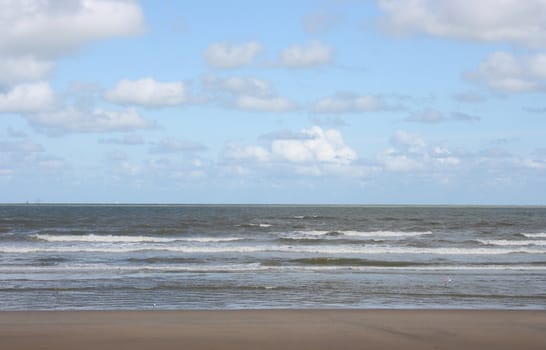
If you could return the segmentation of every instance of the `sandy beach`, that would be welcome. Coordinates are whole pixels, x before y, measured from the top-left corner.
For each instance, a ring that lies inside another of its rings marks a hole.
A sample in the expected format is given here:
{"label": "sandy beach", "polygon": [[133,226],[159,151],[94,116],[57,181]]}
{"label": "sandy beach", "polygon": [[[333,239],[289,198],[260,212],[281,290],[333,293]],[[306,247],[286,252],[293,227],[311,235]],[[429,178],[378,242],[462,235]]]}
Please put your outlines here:
{"label": "sandy beach", "polygon": [[191,349],[427,349],[544,349],[546,345],[546,311],[386,310],[246,310],[242,311],[74,311],[0,312],[0,349]]}

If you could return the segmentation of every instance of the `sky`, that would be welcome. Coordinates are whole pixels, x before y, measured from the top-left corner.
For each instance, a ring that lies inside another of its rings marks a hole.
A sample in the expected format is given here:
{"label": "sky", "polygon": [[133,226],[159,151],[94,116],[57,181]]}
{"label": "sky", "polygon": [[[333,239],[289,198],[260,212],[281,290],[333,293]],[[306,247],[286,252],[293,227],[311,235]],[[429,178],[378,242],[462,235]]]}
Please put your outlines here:
{"label": "sky", "polygon": [[0,0],[0,202],[193,203],[379,204],[457,204],[546,205],[546,0],[347,0],[249,1]]}

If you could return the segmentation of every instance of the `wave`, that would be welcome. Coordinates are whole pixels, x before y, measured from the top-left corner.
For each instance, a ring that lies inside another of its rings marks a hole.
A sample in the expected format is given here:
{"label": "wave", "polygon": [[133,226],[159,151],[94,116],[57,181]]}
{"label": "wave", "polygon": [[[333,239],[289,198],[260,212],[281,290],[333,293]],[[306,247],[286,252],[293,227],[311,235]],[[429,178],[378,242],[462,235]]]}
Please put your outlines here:
{"label": "wave", "polygon": [[328,236],[332,237],[341,236],[357,237],[370,238],[377,238],[400,237],[413,237],[432,234],[432,231],[358,231],[352,230],[342,231],[344,230],[337,231],[315,230],[311,230],[309,231],[297,231],[293,232],[297,235],[308,236]]}
{"label": "wave", "polygon": [[378,260],[373,260],[354,258],[316,257],[312,258],[305,258],[295,259],[289,260],[289,263],[296,264],[315,266],[365,266],[388,267],[400,267],[415,266],[428,265],[427,263],[423,263],[407,261]]}
{"label": "wave", "polygon": [[374,231],[370,232],[350,231],[343,231],[342,233],[347,236],[364,237],[413,237],[432,234],[432,231],[421,231],[423,232],[415,231],[406,231],[408,232],[402,231]]}
{"label": "wave", "polygon": [[488,245],[507,246],[527,246],[529,245],[542,246],[546,245],[546,240],[484,240],[478,239],[477,242]]}
{"label": "wave", "polygon": [[325,220],[329,220],[334,219],[336,218],[331,216],[313,215],[295,215],[290,217],[291,219],[310,220],[318,220],[320,219]]}
{"label": "wave", "polygon": [[238,227],[249,228],[251,227],[268,228],[272,226],[272,224],[260,223],[247,223],[243,224],[237,224],[233,226]]}
{"label": "wave", "polygon": [[442,271],[546,271],[546,266],[520,265],[445,265],[423,266],[416,265],[396,266],[379,266],[370,265],[366,266],[350,265],[322,266],[324,265],[309,266],[295,265],[271,266],[263,265],[259,263],[251,263],[247,264],[211,265],[152,265],[138,266],[95,264],[83,264],[48,266],[0,266],[0,273],[10,274],[31,273],[69,273],[71,272],[79,274],[83,272],[108,272],[117,273],[121,272],[134,273],[180,272],[195,273],[238,273],[262,271],[279,272],[292,272],[313,271],[317,272],[340,271],[346,271],[350,272],[361,271],[427,271],[431,272]]}
{"label": "wave", "polygon": [[147,251],[162,251],[193,254],[249,253],[275,252],[282,253],[317,254],[382,254],[386,255],[397,254],[464,255],[496,255],[520,253],[525,254],[546,254],[546,249],[524,247],[502,248],[466,248],[444,247],[434,248],[367,246],[341,245],[332,246],[324,245],[300,246],[276,245],[244,246],[183,246],[151,244],[142,244],[138,245],[101,247],[97,246],[63,246],[51,247],[21,246],[0,246],[0,253],[17,253],[21,254],[28,253],[127,253]]}
{"label": "wave", "polygon": [[215,242],[228,242],[232,241],[243,240],[243,238],[231,237],[227,238],[211,237],[177,237],[169,238],[150,236],[131,236],[109,235],[97,235],[93,234],[85,235],[58,235],[36,234],[31,236],[36,239],[51,242],[81,242],[112,243],[116,242],[127,243],[165,243],[181,241],[186,242],[198,242],[202,243]]}
{"label": "wave", "polygon": [[540,233],[524,233],[520,234],[528,238],[546,238],[546,232],[542,232]]}
{"label": "wave", "polygon": [[249,264],[213,265],[204,265],[200,266],[192,265],[154,265],[136,266],[118,265],[96,264],[80,264],[56,266],[0,266],[0,272],[7,273],[16,273],[33,272],[37,273],[46,272],[60,272],[64,273],[69,272],[152,272],[160,271],[171,272],[240,272],[264,270],[268,268],[257,263],[251,263]]}

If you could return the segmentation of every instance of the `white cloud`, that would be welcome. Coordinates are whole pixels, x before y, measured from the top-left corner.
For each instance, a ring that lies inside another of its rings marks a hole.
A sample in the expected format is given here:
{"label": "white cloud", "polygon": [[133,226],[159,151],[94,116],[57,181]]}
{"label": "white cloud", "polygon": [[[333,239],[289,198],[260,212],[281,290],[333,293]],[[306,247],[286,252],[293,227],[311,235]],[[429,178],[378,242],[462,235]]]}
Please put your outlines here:
{"label": "white cloud", "polygon": [[335,96],[327,97],[321,99],[314,103],[311,109],[313,113],[356,113],[380,110],[386,108],[384,101],[380,97],[369,95],[361,95],[337,93]]}
{"label": "white cloud", "polygon": [[423,171],[426,173],[432,173],[438,170],[442,170],[447,167],[452,168],[460,164],[460,159],[452,154],[447,148],[438,146],[429,147],[423,139],[418,135],[401,130],[397,130],[390,140],[391,146],[378,154],[377,159],[380,164],[382,164],[385,170],[393,172],[404,172]]}
{"label": "white cloud", "polygon": [[151,153],[169,153],[192,152],[203,151],[207,148],[201,144],[195,142],[175,139],[169,138],[165,138],[160,141],[153,146],[150,150]]}
{"label": "white cloud", "polygon": [[388,148],[379,154],[378,159],[387,171],[400,172],[407,172],[417,170],[423,168],[422,160],[413,158],[408,155],[401,153],[393,148]]}
{"label": "white cloud", "polygon": [[259,97],[246,95],[242,95],[237,98],[235,102],[235,107],[241,110],[261,112],[287,112],[295,110],[298,108],[297,104],[287,98],[274,96],[268,97]]}
{"label": "white cloud", "polygon": [[299,45],[294,45],[283,50],[280,55],[280,61],[283,66],[291,68],[303,68],[319,66],[331,63],[333,59],[333,50],[328,46],[323,44],[318,41],[312,41],[305,46]]}
{"label": "white cloud", "polygon": [[431,124],[454,121],[467,122],[473,122],[481,120],[480,116],[471,115],[466,113],[460,112],[453,112],[448,115],[434,109],[425,109],[425,110],[411,114],[408,118],[405,119],[406,121],[413,122]]}
{"label": "white cloud", "polygon": [[231,143],[227,145],[227,146],[223,153],[224,158],[234,160],[250,161],[261,162],[265,162],[269,161],[270,157],[270,152],[264,148],[260,146],[241,146]]}
{"label": "white cloud", "polygon": [[57,58],[91,41],[113,37],[139,34],[143,29],[143,16],[142,11],[138,3],[132,1],[100,0],[61,1],[53,0],[35,0],[19,1],[3,1],[0,16],[0,52],[7,53],[12,56],[27,56]]}
{"label": "white cloud", "polygon": [[232,143],[228,144],[223,152],[224,166],[228,171],[240,175],[247,175],[265,170],[269,174],[293,173],[307,176],[336,175],[354,177],[364,176],[370,173],[371,168],[356,163],[358,157],[356,151],[346,144],[340,131],[333,129],[325,130],[318,126],[314,126],[296,133],[288,131],[267,134],[263,139],[268,145],[253,145],[243,146]]}
{"label": "white cloud", "polygon": [[251,64],[258,54],[262,52],[262,48],[260,44],[254,41],[251,41],[236,45],[224,42],[214,43],[212,44],[205,50],[204,55],[207,64],[215,68],[227,69],[236,68]]}
{"label": "white cloud", "polygon": [[446,148],[437,146],[433,148],[430,152],[432,157],[437,164],[442,165],[455,166],[460,164],[460,160],[459,158],[452,155],[450,151]]}
{"label": "white cloud", "polygon": [[546,0],[482,0],[478,1],[468,0],[445,0],[441,1],[433,0],[379,0],[379,8],[386,12],[386,17],[382,21],[383,28],[390,32],[402,34],[414,32],[420,32],[434,36],[490,42],[501,42],[530,47],[546,47]]}
{"label": "white cloud", "polygon": [[223,79],[212,75],[203,76],[203,84],[206,89],[214,92],[225,93],[236,95],[243,95],[264,97],[273,95],[273,89],[269,82],[255,77],[243,77],[235,76]]}
{"label": "white cloud", "polygon": [[31,125],[50,134],[79,133],[125,131],[132,131],[140,129],[148,129],[154,126],[152,123],[142,118],[136,110],[131,108],[121,111],[107,111],[99,108],[89,111],[79,110],[73,107],[69,107],[64,109],[50,112],[24,114],[24,116]]}
{"label": "white cloud", "polygon": [[252,77],[243,77],[235,76],[227,78],[220,78],[213,75],[208,75],[203,78],[203,85],[206,90],[213,94],[212,100],[217,102],[221,105],[245,111],[266,112],[288,112],[298,109],[297,103],[285,97],[278,96],[270,83],[264,80]]}
{"label": "white cloud", "polygon": [[476,70],[466,72],[465,76],[468,80],[487,84],[491,89],[508,92],[546,91],[546,54],[540,54],[517,57],[505,52],[495,52],[488,57]]}
{"label": "white cloud", "polygon": [[0,84],[12,84],[20,82],[36,81],[47,75],[52,69],[54,65],[52,61],[46,60],[40,60],[31,56],[11,57],[0,57]]}
{"label": "white cloud", "polygon": [[281,139],[272,141],[272,153],[279,158],[292,162],[301,163],[312,162],[342,164],[348,164],[357,159],[357,154],[353,149],[346,145],[341,133],[337,130],[332,129],[328,130],[324,130],[317,126],[302,131],[302,134],[308,137],[307,139]]}
{"label": "white cloud", "polygon": [[9,178],[13,176],[20,179],[30,174],[38,174],[42,180],[48,174],[58,173],[66,164],[63,158],[46,153],[46,151],[43,146],[28,139],[23,139],[12,142],[4,142],[0,141],[0,176],[5,176]]}
{"label": "white cloud", "polygon": [[130,80],[124,79],[118,82],[116,86],[112,89],[107,91],[105,95],[106,99],[112,102],[123,104],[130,104],[139,105],[147,107],[158,107],[175,106],[183,104],[188,101],[187,90],[186,85],[182,82],[159,82],[149,77],[137,80]]}
{"label": "white cloud", "polygon": [[89,42],[115,37],[139,34],[143,29],[143,15],[139,4],[133,1],[105,0],[77,0],[69,1],[47,0],[6,0],[1,2],[0,21],[0,85],[8,86],[19,83],[35,81],[43,79],[52,71],[56,60],[78,49]]}
{"label": "white cloud", "polygon": [[0,112],[33,112],[46,110],[51,107],[54,103],[55,98],[52,90],[48,83],[44,82],[39,82],[35,83],[24,83],[16,86],[4,94],[0,93]]}
{"label": "white cloud", "polygon": [[414,151],[424,148],[426,145],[425,141],[418,135],[406,132],[407,131],[399,130],[394,133],[389,142],[396,147],[400,148],[407,149]]}

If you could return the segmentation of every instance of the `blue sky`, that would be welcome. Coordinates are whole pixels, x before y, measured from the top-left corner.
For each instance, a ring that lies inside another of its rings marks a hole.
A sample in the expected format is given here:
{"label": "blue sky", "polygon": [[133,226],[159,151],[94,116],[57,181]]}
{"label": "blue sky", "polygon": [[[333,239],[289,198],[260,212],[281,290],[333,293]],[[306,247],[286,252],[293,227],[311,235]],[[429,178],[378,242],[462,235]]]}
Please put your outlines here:
{"label": "blue sky", "polygon": [[0,19],[0,202],[295,203],[354,204],[546,204],[546,0],[470,0],[286,1],[265,2],[247,1],[124,1],[120,0],[24,1],[2,0]]}

